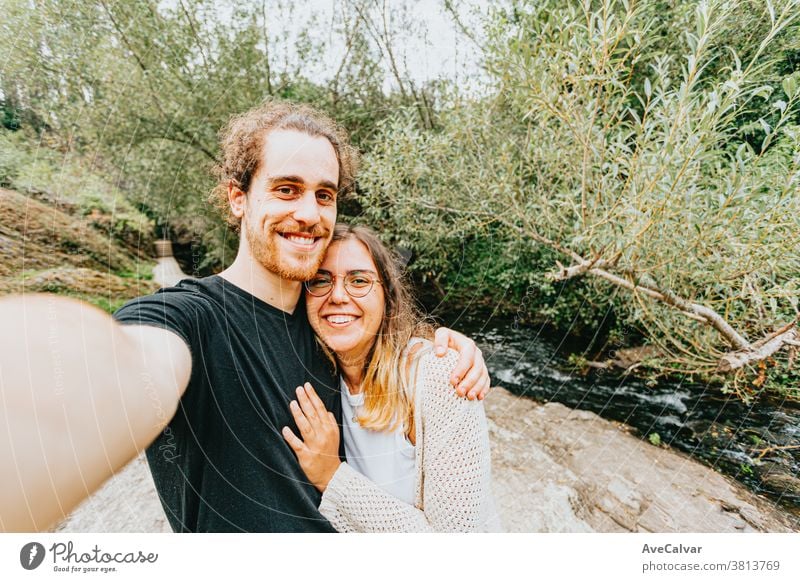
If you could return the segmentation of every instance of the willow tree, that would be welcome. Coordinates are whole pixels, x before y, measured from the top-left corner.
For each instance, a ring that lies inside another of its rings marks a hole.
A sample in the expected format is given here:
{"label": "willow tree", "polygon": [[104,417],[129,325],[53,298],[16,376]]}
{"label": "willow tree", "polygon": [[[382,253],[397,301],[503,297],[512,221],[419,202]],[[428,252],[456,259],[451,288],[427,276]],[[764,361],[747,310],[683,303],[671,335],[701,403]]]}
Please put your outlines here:
{"label": "willow tree", "polygon": [[739,3],[711,1],[699,3],[692,17],[664,24],[671,14],[654,12],[657,4],[609,0],[562,3],[520,1],[493,15],[487,30],[486,69],[490,87],[480,99],[455,96],[439,117],[439,131],[422,129],[411,114],[399,115],[385,125],[380,145],[366,158],[367,171],[361,183],[371,219],[405,235],[408,243],[428,252],[452,237],[485,236],[498,229],[527,241],[532,252],[543,247],[554,251],[550,280],[582,278],[602,292],[625,291],[617,297],[628,322],[640,328],[660,355],[649,363],[655,370],[731,374],[733,388],[750,371],[776,360],[790,366],[800,338],[796,330],[800,276],[800,150],[800,72],[779,77],[774,60],[789,49],[800,55],[800,4],[795,0]]}

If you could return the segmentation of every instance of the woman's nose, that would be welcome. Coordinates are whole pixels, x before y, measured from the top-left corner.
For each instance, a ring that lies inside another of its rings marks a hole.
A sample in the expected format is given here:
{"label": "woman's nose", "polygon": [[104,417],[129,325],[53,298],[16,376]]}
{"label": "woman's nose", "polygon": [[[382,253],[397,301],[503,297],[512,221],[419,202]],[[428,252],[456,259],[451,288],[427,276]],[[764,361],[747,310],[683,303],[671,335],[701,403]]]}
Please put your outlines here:
{"label": "woman's nose", "polygon": [[345,303],[349,301],[349,296],[345,288],[344,282],[344,278],[340,277],[336,277],[334,281],[330,296],[331,301],[335,303]]}

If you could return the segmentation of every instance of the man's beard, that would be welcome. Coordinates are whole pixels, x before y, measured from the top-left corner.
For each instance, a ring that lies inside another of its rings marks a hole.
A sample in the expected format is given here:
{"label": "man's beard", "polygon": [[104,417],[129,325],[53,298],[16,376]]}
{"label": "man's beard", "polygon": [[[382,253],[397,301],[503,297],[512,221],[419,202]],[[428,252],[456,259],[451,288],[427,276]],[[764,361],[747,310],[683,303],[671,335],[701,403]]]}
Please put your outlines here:
{"label": "man's beard", "polygon": [[[243,222],[251,254],[265,269],[278,275],[284,279],[303,282],[311,279],[317,272],[325,256],[325,247],[320,253],[305,255],[305,258],[291,261],[282,261],[278,230],[275,225],[271,225],[266,233],[261,229],[253,225],[245,218]],[[315,228],[310,232],[315,236],[327,239],[329,233],[320,228]]]}

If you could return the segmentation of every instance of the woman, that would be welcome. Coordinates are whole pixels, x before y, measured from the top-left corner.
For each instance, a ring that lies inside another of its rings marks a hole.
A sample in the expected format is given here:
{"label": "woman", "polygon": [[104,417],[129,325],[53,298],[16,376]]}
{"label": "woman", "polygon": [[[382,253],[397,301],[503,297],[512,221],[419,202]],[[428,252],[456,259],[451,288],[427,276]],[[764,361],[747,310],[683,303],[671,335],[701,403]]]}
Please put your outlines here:
{"label": "woman", "polygon": [[316,276],[306,283],[306,307],[310,323],[335,362],[341,379],[344,442],[348,462],[339,460],[339,427],[309,384],[297,389],[298,400],[289,404],[302,439],[286,427],[282,430],[310,481],[323,493],[320,511],[338,531],[483,531],[500,529],[490,494],[490,458],[487,426],[482,403],[459,398],[448,381],[456,359],[454,351],[439,359],[431,353],[430,342],[417,336],[431,334],[415,310],[394,257],[368,228],[337,225],[328,252]]}

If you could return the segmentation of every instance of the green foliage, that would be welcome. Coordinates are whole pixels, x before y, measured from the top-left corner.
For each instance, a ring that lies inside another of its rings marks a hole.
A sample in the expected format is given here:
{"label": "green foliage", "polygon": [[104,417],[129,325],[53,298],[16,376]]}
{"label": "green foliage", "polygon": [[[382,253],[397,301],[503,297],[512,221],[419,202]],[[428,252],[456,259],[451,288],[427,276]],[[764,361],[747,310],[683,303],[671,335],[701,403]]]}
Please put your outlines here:
{"label": "green foliage", "polygon": [[19,129],[21,125],[21,121],[18,110],[11,105],[7,104],[5,100],[0,99],[0,127],[14,131]]}
{"label": "green foliage", "polygon": [[91,166],[87,161],[73,154],[63,154],[42,145],[31,147],[32,137],[24,132],[11,132],[0,130],[0,185],[12,188],[21,192],[34,194],[52,203],[89,218],[93,224],[132,248],[145,247],[145,252],[150,253],[149,246],[152,240],[153,225],[150,219],[135,208],[107,176]]}
{"label": "green foliage", "polygon": [[130,299],[116,299],[112,300],[105,296],[81,296],[76,298],[86,301],[111,315],[121,308]]}
{"label": "green foliage", "polygon": [[[222,266],[237,243],[204,202],[213,184],[207,171],[218,159],[217,132],[231,116],[272,97],[311,103],[341,120],[367,154],[356,200],[342,204],[340,216],[370,223],[391,243],[414,251],[411,271],[432,304],[501,309],[519,321],[538,320],[582,334],[609,327],[612,343],[635,336],[658,347],[662,356],[647,361],[654,373],[711,373],[731,342],[713,328],[591,272],[559,283],[546,275],[588,260],[630,285],[646,284],[714,310],[751,342],[798,316],[800,210],[800,10],[797,0],[688,1],[684,0],[558,2],[554,0],[515,0],[490,8],[480,31],[465,31],[483,47],[483,78],[472,86],[414,82],[395,51],[398,37],[422,27],[412,0],[401,4],[346,0],[328,21],[286,0],[246,1],[223,7],[211,0],[168,2],[40,0],[32,12],[28,0],[6,0],[0,25],[0,93],[4,130],[0,137],[0,183],[72,205],[87,216],[113,216],[112,222],[98,225],[134,243],[152,230],[142,212],[181,243],[206,250],[199,269]],[[733,391],[743,394],[765,390],[791,392],[797,377],[790,357],[782,352],[768,369],[742,371]],[[323,73],[319,69],[335,43],[344,49]],[[755,391],[744,387],[757,377]]]}
{"label": "green foliage", "polygon": [[[593,298],[610,297],[619,325],[639,330],[664,354],[652,364],[662,371],[712,372],[722,354],[731,349],[730,338],[667,304],[650,301],[645,294],[621,291],[618,281],[655,288],[715,310],[743,335],[754,340],[797,317],[800,262],[800,127],[795,124],[800,96],[792,92],[794,77],[779,78],[781,50],[798,48],[800,11],[795,0],[774,3],[754,14],[738,3],[706,2],[671,13],[632,3],[608,1],[590,3],[514,1],[509,10],[497,10],[489,25],[485,64],[495,90],[477,99],[454,94],[439,113],[437,130],[425,128],[407,111],[382,124],[382,136],[367,156],[362,203],[372,221],[413,240],[411,244],[432,261],[439,246],[443,265],[452,239],[519,238],[529,246],[530,268],[558,272],[557,260],[567,265],[585,261],[599,262],[615,279],[586,276],[565,292],[574,299],[580,293]],[[609,301],[580,303],[600,318]],[[518,286],[532,279],[529,273],[510,274]],[[753,35],[732,34],[745,21]],[[759,129],[755,132],[746,129],[753,118]],[[552,251],[546,261],[539,247]]]}
{"label": "green foliage", "polygon": [[659,434],[655,432],[648,434],[648,441],[654,446],[661,446],[662,443],[661,438]]}

